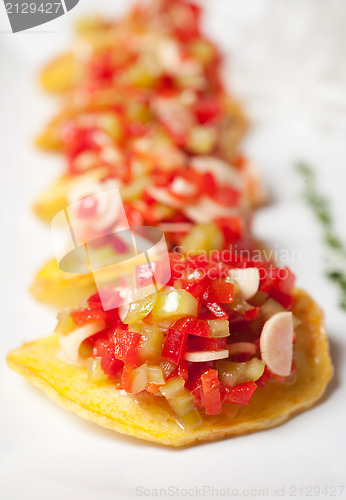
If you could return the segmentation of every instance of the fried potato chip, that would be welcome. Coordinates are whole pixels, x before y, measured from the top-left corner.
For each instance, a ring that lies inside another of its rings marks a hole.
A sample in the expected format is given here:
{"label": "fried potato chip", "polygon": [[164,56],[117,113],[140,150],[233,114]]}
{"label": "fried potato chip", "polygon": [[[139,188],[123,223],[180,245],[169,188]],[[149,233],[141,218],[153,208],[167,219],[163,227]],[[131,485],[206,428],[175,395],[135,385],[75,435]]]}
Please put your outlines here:
{"label": "fried potato chip", "polygon": [[71,308],[78,307],[84,299],[90,296],[97,290],[94,278],[92,273],[79,274],[75,274],[64,272],[59,268],[56,260],[52,259],[45,264],[36,275],[32,284],[29,290],[32,295],[39,301],[57,308],[69,307]]}
{"label": "fried potato chip", "polygon": [[72,52],[68,52],[57,57],[48,64],[42,71],[40,77],[40,81],[42,86],[46,91],[54,93],[63,93],[71,89],[81,81],[83,74],[81,62],[78,60]]}
{"label": "fried potato chip", "polygon": [[249,405],[244,407],[240,407],[238,412],[233,411],[236,407],[230,405],[218,416],[203,416],[203,423],[200,427],[190,430],[185,430],[180,426],[163,398],[153,405],[147,402],[136,402],[134,397],[119,390],[110,383],[100,384],[89,382],[84,368],[67,364],[55,357],[60,344],[57,335],[52,335],[13,351],[8,356],[8,365],[40,388],[53,400],[66,409],[90,421],[124,434],[166,445],[181,446],[203,441],[214,440],[228,436],[247,433],[272,427],[281,424],[294,414],[310,407],[321,397],[333,373],[326,333],[323,321],[323,314],[315,302],[304,291],[294,290],[296,301],[294,313],[302,322],[296,330],[297,339],[294,349],[297,368],[297,380],[290,385],[270,381],[264,388],[257,389]]}

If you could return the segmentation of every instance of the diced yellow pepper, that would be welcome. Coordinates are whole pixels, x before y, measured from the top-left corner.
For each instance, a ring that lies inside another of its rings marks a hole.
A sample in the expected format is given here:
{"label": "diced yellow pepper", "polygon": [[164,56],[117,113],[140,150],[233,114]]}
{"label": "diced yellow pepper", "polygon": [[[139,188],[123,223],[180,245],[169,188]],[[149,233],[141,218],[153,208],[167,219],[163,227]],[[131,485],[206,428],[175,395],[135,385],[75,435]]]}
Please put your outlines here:
{"label": "diced yellow pepper", "polygon": [[138,353],[140,361],[144,362],[147,361],[156,361],[160,360],[162,352],[164,340],[164,335],[160,329],[155,325],[145,325],[147,324],[141,326],[141,339],[138,346]]}
{"label": "diced yellow pepper", "polygon": [[216,319],[214,320],[207,320],[208,325],[210,330],[210,336],[213,338],[222,338],[227,337],[230,335],[229,326],[229,321],[227,320],[220,319]]}
{"label": "diced yellow pepper", "polygon": [[88,379],[91,382],[102,382],[107,381],[108,377],[104,372],[101,367],[101,360],[97,358],[95,358],[89,357],[86,361],[86,367]]}
{"label": "diced yellow pepper", "polygon": [[254,358],[247,362],[238,363],[227,361],[217,361],[215,364],[217,370],[219,374],[219,378],[222,383],[228,386],[233,386],[250,381],[255,381],[259,379],[262,375],[264,371],[265,367],[265,363],[257,358]]}
{"label": "diced yellow pepper", "polygon": [[159,385],[164,385],[166,380],[165,379],[163,371],[161,367],[159,366],[148,366],[148,384],[153,383]]}
{"label": "diced yellow pepper", "polygon": [[168,380],[164,386],[160,388],[160,392],[165,396],[165,398],[169,400],[175,398],[184,394],[185,392],[185,381],[181,377],[177,376]]}
{"label": "diced yellow pepper", "polygon": [[124,324],[128,324],[135,323],[141,320],[149,314],[152,310],[154,306],[157,299],[157,294],[152,294],[130,304],[129,311],[124,321]]}
{"label": "diced yellow pepper", "polygon": [[196,224],[192,230],[182,239],[181,245],[186,253],[198,253],[202,251],[208,252],[214,250],[219,250],[223,248],[224,242],[224,237],[222,232],[220,228],[214,223],[208,223],[206,224]]}
{"label": "diced yellow pepper", "polygon": [[131,394],[136,394],[145,390],[146,386],[148,382],[148,367],[145,363],[130,372],[131,390]]}
{"label": "diced yellow pepper", "polygon": [[71,313],[69,309],[65,309],[61,311],[60,311],[57,316],[58,322],[54,331],[57,333],[63,334],[67,334],[71,332],[75,329],[76,329],[76,326],[72,318]]}
{"label": "diced yellow pepper", "polygon": [[62,93],[71,89],[81,78],[81,64],[72,52],[68,52],[58,57],[43,69],[40,78],[41,83],[45,90],[55,93]]}
{"label": "diced yellow pepper", "polygon": [[198,313],[198,302],[195,297],[185,290],[181,289],[176,289],[160,292],[159,292],[154,306],[151,311],[154,319],[162,320],[163,319],[176,319],[187,316],[197,317]]}
{"label": "diced yellow pepper", "polygon": [[187,146],[190,151],[195,154],[204,155],[208,154],[212,152],[215,146],[217,138],[216,132],[214,128],[205,126],[196,126],[191,129],[187,141]]}

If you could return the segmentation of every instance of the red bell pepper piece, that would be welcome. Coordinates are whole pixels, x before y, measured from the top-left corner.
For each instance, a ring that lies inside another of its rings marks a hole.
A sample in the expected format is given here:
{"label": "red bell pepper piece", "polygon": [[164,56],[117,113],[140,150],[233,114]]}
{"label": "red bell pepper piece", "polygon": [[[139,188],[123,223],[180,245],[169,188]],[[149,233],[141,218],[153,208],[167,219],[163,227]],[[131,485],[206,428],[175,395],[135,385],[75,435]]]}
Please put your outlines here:
{"label": "red bell pepper piece", "polygon": [[185,264],[183,259],[182,256],[176,253],[171,252],[169,255],[170,267],[171,273],[171,277],[167,284],[168,285],[173,286],[175,281],[181,278],[183,271],[185,268]]}
{"label": "red bell pepper piece", "polygon": [[154,282],[154,263],[155,265],[154,261],[151,265],[147,264],[143,264],[136,266],[136,284],[138,288],[150,285]]}
{"label": "red bell pepper piece", "polygon": [[199,191],[201,195],[207,195],[211,197],[213,197],[216,192],[218,188],[218,187],[217,183],[213,174],[209,172],[206,172],[200,175],[199,184]]}
{"label": "red bell pepper piece", "polygon": [[114,344],[108,339],[101,339],[97,340],[93,349],[93,357],[101,359],[101,367],[104,373],[108,375],[110,379],[115,378],[119,375],[119,371],[123,368],[123,362],[115,357],[114,348]]}
{"label": "red bell pepper piece", "polygon": [[188,338],[187,351],[216,351],[221,350],[226,348],[227,344],[227,338],[211,338],[193,337]]}
{"label": "red bell pepper piece", "polygon": [[216,415],[222,412],[222,405],[220,389],[220,382],[218,376],[218,371],[213,369],[209,369],[201,375],[201,383],[205,412],[208,415]]}
{"label": "red bell pepper piece", "polygon": [[195,254],[197,255],[192,255],[187,257],[186,262],[186,268],[191,269],[202,269],[208,266],[210,262],[209,258],[206,255],[202,254]]}
{"label": "red bell pepper piece", "polygon": [[204,320],[192,317],[188,317],[186,318],[182,318],[172,323],[171,328],[174,328],[190,335],[194,335],[199,337],[203,337],[210,338],[210,331],[207,322]]}
{"label": "red bell pepper piece", "polygon": [[285,293],[278,289],[273,287],[269,291],[269,295],[275,300],[279,303],[285,308],[289,310],[293,307],[294,303],[294,299],[292,295],[288,294]]}
{"label": "red bell pepper piece", "polygon": [[216,318],[221,319],[228,319],[229,317],[229,315],[225,309],[220,305],[214,302],[210,303],[206,303],[205,305],[208,309]]}
{"label": "red bell pepper piece", "polygon": [[264,371],[262,375],[256,382],[257,386],[261,388],[265,387],[270,380],[271,380],[273,375],[272,374],[266,365]]}
{"label": "red bell pepper piece", "polygon": [[228,387],[224,385],[221,386],[222,401],[225,403],[235,404],[244,406],[248,405],[257,386],[255,382],[251,381],[252,382],[248,382],[241,384],[239,384],[233,387]]}
{"label": "red bell pepper piece", "polygon": [[121,375],[121,385],[122,389],[129,393],[131,393],[131,391],[132,387],[130,374],[132,370],[136,369],[136,365],[128,364],[126,364],[123,368]]}
{"label": "red bell pepper piece", "polygon": [[203,398],[202,389],[201,375],[205,372],[209,370],[212,364],[203,362],[204,363],[191,363],[189,369],[189,376],[185,386],[190,392],[194,395],[195,399],[194,403],[196,407],[201,408],[204,406]]}
{"label": "red bell pepper piece", "polygon": [[214,196],[214,200],[221,205],[226,206],[233,205],[239,205],[241,196],[240,191],[230,186],[223,186],[216,192]]}
{"label": "red bell pepper piece", "polygon": [[210,280],[209,284],[202,297],[203,302],[224,304],[231,303],[234,299],[234,285],[225,281],[221,279],[217,279],[215,280]]}
{"label": "red bell pepper piece", "polygon": [[188,379],[189,374],[188,369],[188,364],[186,360],[182,360],[177,367],[167,378],[168,379],[177,376],[179,376],[185,380],[185,383]]}
{"label": "red bell pepper piece", "polygon": [[200,124],[204,124],[212,121],[216,118],[220,116],[221,111],[221,107],[219,101],[212,97],[205,97],[207,98],[198,99],[194,107],[194,112],[197,119]]}
{"label": "red bell pepper piece", "polygon": [[206,274],[203,269],[185,269],[182,274],[181,281],[181,287],[190,293],[195,297],[198,298],[202,296],[207,287],[208,281]]}
{"label": "red bell pepper piece", "polygon": [[114,333],[112,339],[114,347],[114,354],[116,358],[122,361],[127,364],[132,364],[136,365],[138,362],[138,357],[137,346],[141,337],[140,333],[117,329]]}
{"label": "red bell pepper piece", "polygon": [[283,267],[285,268],[278,269],[276,278],[275,283],[277,287],[281,292],[286,294],[290,294],[294,285],[295,279],[296,279],[294,274],[293,273],[288,267]]}
{"label": "red bell pepper piece", "polygon": [[96,307],[87,307],[87,308],[76,311],[71,312],[72,319],[77,326],[82,326],[88,323],[100,320],[106,320],[106,315],[104,310],[100,308]]}
{"label": "red bell pepper piece", "polygon": [[167,332],[163,348],[162,357],[176,364],[180,363],[184,356],[187,342],[188,338],[188,332],[181,330],[175,328],[173,323]]}
{"label": "red bell pepper piece", "polygon": [[254,307],[250,309],[249,309],[244,312],[244,316],[246,320],[246,321],[250,321],[259,317],[260,308],[258,307]]}
{"label": "red bell pepper piece", "polygon": [[186,42],[191,39],[199,37],[199,27],[201,11],[201,7],[192,3],[181,0],[177,0],[171,3],[171,9],[170,13],[174,28],[174,33],[181,42]]}
{"label": "red bell pepper piece", "polygon": [[239,217],[231,217],[227,218],[220,218],[215,221],[218,224],[222,231],[225,239],[228,244],[232,242],[241,240],[243,238],[245,230],[243,220]]}

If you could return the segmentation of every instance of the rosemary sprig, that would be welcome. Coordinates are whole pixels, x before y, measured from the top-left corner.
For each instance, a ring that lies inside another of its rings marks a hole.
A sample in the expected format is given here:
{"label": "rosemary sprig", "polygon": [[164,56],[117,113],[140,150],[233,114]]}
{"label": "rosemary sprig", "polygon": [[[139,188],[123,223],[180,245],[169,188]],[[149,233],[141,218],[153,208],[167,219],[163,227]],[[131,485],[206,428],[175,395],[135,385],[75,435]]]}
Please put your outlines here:
{"label": "rosemary sprig", "polygon": [[333,219],[330,207],[330,203],[328,199],[319,192],[316,180],[316,174],[310,166],[303,162],[299,162],[296,166],[297,170],[303,178],[305,187],[303,195],[305,200],[313,211],[318,222],[320,223],[322,230],[323,243],[328,251],[325,261],[325,274],[328,279],[338,286],[340,295],[339,302],[339,307],[346,311],[346,247],[335,231],[333,224]]}

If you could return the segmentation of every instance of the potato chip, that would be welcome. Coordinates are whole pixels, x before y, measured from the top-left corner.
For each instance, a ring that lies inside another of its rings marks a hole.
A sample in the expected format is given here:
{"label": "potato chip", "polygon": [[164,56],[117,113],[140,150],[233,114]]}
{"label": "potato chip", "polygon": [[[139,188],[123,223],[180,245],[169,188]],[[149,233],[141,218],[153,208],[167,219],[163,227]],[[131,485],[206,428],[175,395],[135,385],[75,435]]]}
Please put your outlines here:
{"label": "potato chip", "polygon": [[297,340],[294,347],[294,357],[297,368],[297,378],[289,384],[280,384],[272,379],[264,388],[258,388],[248,406],[242,407],[227,405],[221,414],[216,416],[203,416],[203,425],[192,430],[185,430],[179,424],[164,399],[155,398],[155,403],[145,400],[137,402],[134,397],[120,390],[111,382],[99,384],[88,381],[85,368],[71,365],[57,359],[56,354],[59,348],[58,335],[53,335],[11,351],[8,357],[8,365],[40,388],[53,400],[66,409],[90,421],[123,434],[171,446],[181,446],[203,441],[214,440],[228,436],[247,433],[272,427],[281,424],[293,415],[312,406],[323,394],[327,384],[334,373],[329,353],[329,347],[321,310],[307,293],[296,289],[294,293],[296,303],[293,312],[302,322],[296,329]]}

